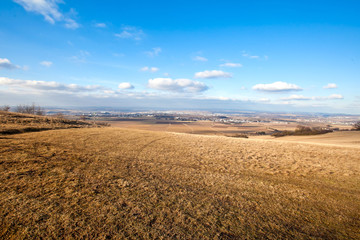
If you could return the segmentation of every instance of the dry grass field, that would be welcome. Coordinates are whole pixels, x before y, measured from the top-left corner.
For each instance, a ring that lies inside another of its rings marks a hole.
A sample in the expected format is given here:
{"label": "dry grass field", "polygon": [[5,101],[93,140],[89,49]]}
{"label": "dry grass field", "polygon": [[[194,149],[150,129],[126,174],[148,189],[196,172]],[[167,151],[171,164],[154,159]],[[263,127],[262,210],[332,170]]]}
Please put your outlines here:
{"label": "dry grass field", "polygon": [[276,140],[246,139],[115,128],[84,128],[56,130],[0,136],[0,239],[123,239],[280,239],[360,239],[360,149],[353,147],[329,146]]}
{"label": "dry grass field", "polygon": [[105,121],[113,127],[154,131],[170,132],[185,133],[205,135],[230,136],[237,134],[254,134],[257,132],[265,132],[269,134],[275,130],[273,129],[284,130],[294,130],[298,124],[294,123],[289,124],[259,123],[251,122],[253,123],[241,123],[227,124],[219,122],[214,123],[213,121],[158,121],[154,120],[132,121],[128,121]]}
{"label": "dry grass field", "polygon": [[[287,136],[279,138],[268,138],[267,139],[273,139],[277,141],[285,141],[303,143],[308,143],[312,144],[323,145],[347,147],[360,148],[360,131],[342,131],[338,132],[335,132],[317,135],[309,136]],[[262,137],[258,137],[259,140]],[[265,139],[267,138],[266,137],[263,138]]]}
{"label": "dry grass field", "polygon": [[83,121],[69,120],[63,118],[59,118],[46,116],[40,116],[28,114],[8,112],[4,111],[0,111],[0,135],[6,135],[17,134],[27,132],[35,132],[48,130],[61,129],[75,128],[94,127],[101,127],[97,124]]}

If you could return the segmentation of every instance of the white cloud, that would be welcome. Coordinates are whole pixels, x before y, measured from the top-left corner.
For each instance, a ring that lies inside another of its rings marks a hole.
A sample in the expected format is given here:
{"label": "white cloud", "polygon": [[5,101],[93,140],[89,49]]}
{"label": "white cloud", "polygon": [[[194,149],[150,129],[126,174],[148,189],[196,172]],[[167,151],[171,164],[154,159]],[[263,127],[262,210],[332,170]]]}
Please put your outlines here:
{"label": "white cloud", "polygon": [[142,29],[139,29],[133,26],[125,26],[120,30],[123,30],[119,33],[116,33],[115,36],[119,38],[126,39],[132,39],[138,41],[142,40],[142,39],[145,35]]}
{"label": "white cloud", "polygon": [[9,59],[5,58],[0,58],[0,70],[1,68],[8,69],[18,69],[21,67],[12,63],[11,62]]}
{"label": "white cloud", "polygon": [[338,87],[335,83],[330,83],[328,84],[322,88],[326,89],[334,89]]}
{"label": "white cloud", "polygon": [[123,82],[119,84],[118,87],[120,89],[134,89],[134,87],[131,83],[127,82]]}
{"label": "white cloud", "polygon": [[268,98],[262,98],[255,100],[255,102],[266,103],[266,102],[270,102],[271,100]]}
{"label": "white cloud", "polygon": [[283,100],[310,100],[313,98],[309,97],[306,97],[302,95],[292,95],[288,97],[280,98]]}
{"label": "white cloud", "polygon": [[197,78],[230,78],[233,76],[230,73],[224,72],[220,70],[206,70],[202,72],[197,72],[194,77]]}
{"label": "white cloud", "polygon": [[280,99],[285,101],[289,101],[296,100],[294,101],[309,100],[330,100],[343,99],[344,97],[342,95],[338,94],[331,94],[333,95],[322,97],[324,96],[318,96],[308,97],[301,95],[292,95],[288,97],[282,98]]}
{"label": "white cloud", "polygon": [[46,67],[48,67],[52,66],[53,63],[50,61],[44,61],[40,62],[40,64]]}
{"label": "white cloud", "polygon": [[96,27],[99,28],[105,28],[108,26],[104,23],[97,23],[93,25]]}
{"label": "white cloud", "polygon": [[253,90],[263,91],[270,92],[274,92],[293,91],[298,91],[302,90],[302,88],[294,84],[279,81],[269,84],[258,84],[252,87]]}
{"label": "white cloud", "polygon": [[344,99],[344,97],[340,94],[333,94],[329,96],[328,99]]}
{"label": "white cloud", "polygon": [[225,63],[220,65],[220,67],[229,67],[238,68],[244,66],[242,64],[238,63],[232,63],[228,62],[230,63]]}
{"label": "white cloud", "polygon": [[194,81],[189,79],[183,79],[161,78],[155,78],[153,79],[149,79],[148,83],[148,87],[151,88],[159,90],[169,91],[174,92],[182,92],[197,93],[202,92],[207,90],[209,88],[203,83],[198,81]]}
{"label": "white cloud", "polygon": [[64,26],[69,29],[76,29],[80,27],[80,26],[75,20],[71,19],[67,18],[69,19],[66,19],[64,20],[65,22]]}
{"label": "white cloud", "polygon": [[141,67],[140,71],[147,72],[152,72],[153,73],[158,71],[160,69],[156,67],[150,67],[146,66],[142,68]]}
{"label": "white cloud", "polygon": [[14,3],[15,2],[22,6],[26,11],[30,12],[34,12],[43,16],[47,22],[52,23],[50,24],[55,24],[56,21],[61,22],[59,21],[65,22],[65,27],[72,29],[75,29],[79,27],[79,24],[74,20],[68,17],[64,16],[64,14],[59,11],[59,6],[57,5],[64,2],[60,0],[14,0]]}
{"label": "white cloud", "polygon": [[52,91],[73,92],[84,92],[104,90],[105,88],[102,87],[97,85],[92,85],[82,86],[75,84],[64,84],[52,81],[43,81],[29,80],[25,80],[13,79],[5,77],[0,77],[0,86],[12,86],[24,88],[28,88],[35,89],[41,91]]}
{"label": "white cloud", "polygon": [[204,61],[202,62],[208,61],[208,59],[204,57],[198,56],[196,56],[192,59],[195,61]]}
{"label": "white cloud", "polygon": [[158,54],[163,50],[159,47],[155,47],[157,48],[152,48],[152,50],[150,51],[145,52],[145,54],[149,56],[150,57],[158,56]]}

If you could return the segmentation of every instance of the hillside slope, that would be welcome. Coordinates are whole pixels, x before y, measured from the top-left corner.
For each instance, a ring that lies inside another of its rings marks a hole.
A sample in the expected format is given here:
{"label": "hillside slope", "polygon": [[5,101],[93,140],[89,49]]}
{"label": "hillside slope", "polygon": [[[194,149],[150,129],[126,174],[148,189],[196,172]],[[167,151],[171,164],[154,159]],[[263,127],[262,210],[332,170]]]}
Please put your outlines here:
{"label": "hillside slope", "polygon": [[345,148],[283,142],[143,131],[114,128],[95,129],[71,129],[4,136],[0,137],[0,238],[94,238],[98,239],[113,238],[147,239],[152,238],[197,239],[277,239],[282,238],[305,239],[313,238],[336,239],[360,239],[360,233],[360,151],[356,148]]}
{"label": "hillside slope", "polygon": [[96,123],[85,122],[85,121],[70,120],[62,118],[58,118],[53,116],[39,116],[30,114],[16,113],[12,112],[0,111],[0,135],[6,135],[17,134],[27,132],[36,132],[41,131],[58,129],[79,128],[96,127],[100,127],[100,125]]}

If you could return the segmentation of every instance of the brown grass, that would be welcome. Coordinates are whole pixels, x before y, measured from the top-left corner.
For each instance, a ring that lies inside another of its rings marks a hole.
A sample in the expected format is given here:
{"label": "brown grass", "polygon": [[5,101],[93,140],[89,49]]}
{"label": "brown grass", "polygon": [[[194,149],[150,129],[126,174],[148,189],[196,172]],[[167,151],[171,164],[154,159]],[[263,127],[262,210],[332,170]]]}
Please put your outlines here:
{"label": "brown grass", "polygon": [[23,133],[28,132],[35,132],[48,130],[61,129],[73,128],[96,127],[105,126],[108,124],[100,123],[91,123],[83,121],[69,120],[63,118],[47,116],[39,116],[28,114],[8,112],[4,111],[0,111],[0,135],[6,135]]}
{"label": "brown grass", "polygon": [[169,238],[182,239],[319,239],[360,239],[360,190],[360,150],[355,148],[331,147],[296,143],[157,132],[112,128],[71,129],[13,135],[0,137],[0,239],[36,239],[40,238],[69,239],[89,238],[94,239],[122,238],[137,239]]}

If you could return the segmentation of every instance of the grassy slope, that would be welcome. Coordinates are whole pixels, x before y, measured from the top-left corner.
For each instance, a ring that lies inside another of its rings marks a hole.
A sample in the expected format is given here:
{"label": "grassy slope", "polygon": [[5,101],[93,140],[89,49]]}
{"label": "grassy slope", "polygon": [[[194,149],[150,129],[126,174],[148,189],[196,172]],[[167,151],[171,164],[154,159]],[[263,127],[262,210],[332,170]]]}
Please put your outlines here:
{"label": "grassy slope", "polygon": [[15,239],[40,237],[53,238],[90,238],[103,239],[108,237],[140,239],[145,238],[225,239],[240,238],[305,238],[360,239],[360,189],[360,155],[359,149],[245,139],[239,139],[109,128],[97,129],[72,129],[4,136],[0,137],[0,238],[11,238]]}
{"label": "grassy slope", "polygon": [[308,136],[287,136],[279,138],[275,138],[274,140],[279,141],[291,141],[296,142],[307,143],[323,145],[346,146],[356,148],[360,148],[360,131],[340,131],[338,132],[334,132],[325,134]]}
{"label": "grassy slope", "polygon": [[6,135],[17,134],[27,132],[35,132],[47,130],[60,129],[76,128],[93,127],[100,127],[100,125],[83,121],[69,120],[63,118],[59,118],[46,116],[40,116],[28,114],[0,111],[0,135]]}

